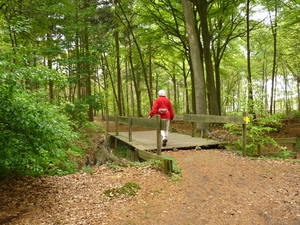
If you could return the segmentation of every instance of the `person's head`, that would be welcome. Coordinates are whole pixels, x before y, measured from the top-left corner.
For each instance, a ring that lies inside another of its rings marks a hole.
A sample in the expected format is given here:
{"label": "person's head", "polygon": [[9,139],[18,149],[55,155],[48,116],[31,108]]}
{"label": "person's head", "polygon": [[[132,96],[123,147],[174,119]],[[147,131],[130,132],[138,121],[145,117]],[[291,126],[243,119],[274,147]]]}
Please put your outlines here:
{"label": "person's head", "polygon": [[165,90],[159,90],[158,93],[159,96],[166,96],[166,94]]}

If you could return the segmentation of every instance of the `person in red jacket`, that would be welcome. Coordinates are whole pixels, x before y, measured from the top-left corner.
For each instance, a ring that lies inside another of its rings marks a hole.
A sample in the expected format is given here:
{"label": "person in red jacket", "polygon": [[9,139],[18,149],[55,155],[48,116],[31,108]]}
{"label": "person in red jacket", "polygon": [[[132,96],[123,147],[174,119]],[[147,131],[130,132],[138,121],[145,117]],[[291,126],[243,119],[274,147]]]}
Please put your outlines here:
{"label": "person in red jacket", "polygon": [[171,101],[166,97],[166,93],[165,90],[160,90],[158,93],[159,97],[154,101],[151,112],[150,113],[148,118],[150,118],[157,114],[160,115],[161,119],[165,119],[167,120],[166,125],[166,129],[161,131],[163,142],[162,144],[164,148],[166,146],[169,130],[170,121],[173,121],[174,117],[174,113]]}

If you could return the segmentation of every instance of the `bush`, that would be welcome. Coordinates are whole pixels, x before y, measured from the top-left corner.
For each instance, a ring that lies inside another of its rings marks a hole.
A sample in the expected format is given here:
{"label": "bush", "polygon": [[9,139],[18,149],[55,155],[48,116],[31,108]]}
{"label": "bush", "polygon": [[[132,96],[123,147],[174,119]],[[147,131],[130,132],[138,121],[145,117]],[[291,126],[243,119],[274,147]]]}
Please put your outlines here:
{"label": "bush", "polygon": [[[284,148],[278,145],[272,137],[270,137],[270,133],[278,131],[282,126],[278,115],[268,115],[255,120],[251,119],[247,125],[247,129],[246,148],[247,155],[257,155],[258,145],[262,148],[269,146],[273,146],[280,149],[284,150]],[[238,134],[240,137],[242,133],[241,126],[227,124],[223,126],[232,134]],[[238,140],[229,147],[229,148],[235,151],[242,151],[242,140]]]}
{"label": "bush", "polygon": [[77,100],[73,103],[66,103],[64,107],[64,111],[75,124],[74,123],[74,128],[78,129],[82,127],[87,121],[87,113],[89,106],[82,100]]}
{"label": "bush", "polygon": [[73,145],[73,141],[77,138],[77,134],[71,130],[68,119],[64,114],[60,113],[58,108],[45,101],[43,93],[26,93],[25,91],[13,92],[3,86],[0,90],[0,134],[0,173],[2,177],[15,176],[28,176],[51,175],[56,174],[60,175],[72,172],[76,169],[75,161],[71,160],[71,156],[79,156],[81,151]]}

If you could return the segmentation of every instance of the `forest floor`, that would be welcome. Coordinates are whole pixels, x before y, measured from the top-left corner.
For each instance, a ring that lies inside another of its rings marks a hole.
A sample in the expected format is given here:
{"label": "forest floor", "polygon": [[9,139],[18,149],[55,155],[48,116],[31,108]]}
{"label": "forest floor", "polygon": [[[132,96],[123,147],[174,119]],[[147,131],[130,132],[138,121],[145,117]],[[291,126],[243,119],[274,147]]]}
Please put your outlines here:
{"label": "forest floor", "polygon": [[[210,225],[251,225],[255,224],[264,225],[300,225],[300,160],[275,160],[263,158],[253,159],[249,157],[238,156],[230,151],[217,149],[203,150],[192,150],[169,151],[162,153],[174,158],[182,173],[181,179],[176,179],[166,175],[154,165],[141,166],[115,167],[103,165],[87,173],[82,171],[70,175],[38,178],[26,178],[0,181],[0,224],[85,224],[106,225]],[[291,137],[300,136],[300,124],[286,124],[274,137]],[[129,184],[138,185],[133,195],[120,194],[116,192]],[[189,129],[183,124],[175,128],[179,131]],[[109,195],[105,195],[105,191],[112,191]]]}

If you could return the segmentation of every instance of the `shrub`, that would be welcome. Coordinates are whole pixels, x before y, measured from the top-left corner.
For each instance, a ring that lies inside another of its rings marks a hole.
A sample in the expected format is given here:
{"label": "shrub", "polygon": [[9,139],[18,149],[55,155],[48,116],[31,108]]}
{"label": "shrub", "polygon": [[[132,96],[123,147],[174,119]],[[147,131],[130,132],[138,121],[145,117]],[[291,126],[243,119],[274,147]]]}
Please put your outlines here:
{"label": "shrub", "polygon": [[81,128],[87,121],[87,114],[88,108],[89,106],[82,100],[77,100],[73,103],[66,103],[64,107],[64,110],[65,112],[71,120],[75,123],[74,125],[76,129]]}
{"label": "shrub", "polygon": [[62,175],[74,171],[76,167],[75,161],[69,156],[79,156],[81,151],[73,145],[73,141],[77,138],[77,134],[70,129],[70,124],[67,117],[59,111],[58,107],[52,105],[44,100],[45,95],[42,93],[28,93],[24,91],[13,92],[3,86],[0,90],[0,134],[0,173],[2,177],[13,176],[29,176],[50,175],[55,174]]}
{"label": "shrub", "polygon": [[[280,149],[284,150],[284,148],[278,145],[272,137],[270,137],[270,133],[278,131],[281,127],[280,118],[276,115],[268,115],[255,120],[251,119],[247,126],[246,143],[247,141],[246,147],[247,155],[253,155],[257,154],[258,146],[262,148],[269,146],[273,146]],[[241,136],[241,126],[227,124],[223,126],[232,134],[237,134]],[[235,141],[232,145],[227,147],[235,151],[241,151],[242,147],[242,141],[240,140]]]}

